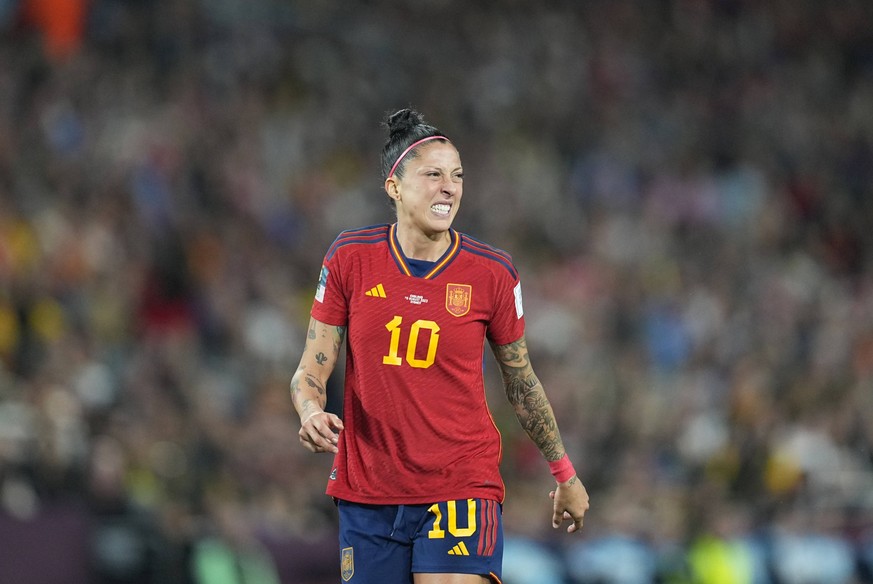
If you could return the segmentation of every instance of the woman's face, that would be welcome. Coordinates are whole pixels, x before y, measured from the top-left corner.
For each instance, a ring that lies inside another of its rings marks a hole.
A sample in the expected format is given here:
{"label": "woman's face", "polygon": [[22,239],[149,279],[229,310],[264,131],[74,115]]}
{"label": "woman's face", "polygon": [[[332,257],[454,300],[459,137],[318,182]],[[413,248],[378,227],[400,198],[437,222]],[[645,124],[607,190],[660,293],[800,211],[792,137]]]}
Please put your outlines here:
{"label": "woman's face", "polygon": [[398,222],[404,226],[416,228],[426,235],[431,236],[447,231],[451,225],[460,205],[463,189],[463,171],[458,151],[450,142],[433,141],[422,145],[416,149],[417,156],[406,161],[402,179],[395,176],[386,180],[386,190],[396,203]]}

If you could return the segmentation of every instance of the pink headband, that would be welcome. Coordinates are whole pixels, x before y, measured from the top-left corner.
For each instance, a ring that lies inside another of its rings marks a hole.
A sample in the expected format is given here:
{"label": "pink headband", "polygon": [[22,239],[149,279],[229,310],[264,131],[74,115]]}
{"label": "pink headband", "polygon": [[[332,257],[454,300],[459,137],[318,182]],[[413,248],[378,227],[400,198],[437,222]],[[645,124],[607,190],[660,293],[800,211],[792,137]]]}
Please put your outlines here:
{"label": "pink headband", "polygon": [[449,140],[444,136],[436,135],[423,138],[413,143],[404,150],[397,159],[388,175],[388,178],[392,177],[396,169],[400,163],[409,152],[416,147],[421,144],[428,141],[436,139],[440,139]]}

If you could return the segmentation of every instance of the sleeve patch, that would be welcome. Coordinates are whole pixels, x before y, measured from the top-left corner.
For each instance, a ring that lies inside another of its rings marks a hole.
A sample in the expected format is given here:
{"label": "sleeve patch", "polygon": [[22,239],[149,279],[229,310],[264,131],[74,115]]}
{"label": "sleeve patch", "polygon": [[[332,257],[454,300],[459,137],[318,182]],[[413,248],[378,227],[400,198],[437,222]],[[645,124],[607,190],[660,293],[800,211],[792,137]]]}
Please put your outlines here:
{"label": "sleeve patch", "polygon": [[521,319],[524,313],[522,299],[521,282],[518,282],[513,289],[515,300],[515,304],[517,319]]}
{"label": "sleeve patch", "polygon": [[[318,302],[323,303],[324,301],[324,297],[327,285],[327,281],[329,272],[328,268],[323,264],[319,277],[316,291],[315,298]],[[516,304],[518,307],[518,296],[517,294]]]}

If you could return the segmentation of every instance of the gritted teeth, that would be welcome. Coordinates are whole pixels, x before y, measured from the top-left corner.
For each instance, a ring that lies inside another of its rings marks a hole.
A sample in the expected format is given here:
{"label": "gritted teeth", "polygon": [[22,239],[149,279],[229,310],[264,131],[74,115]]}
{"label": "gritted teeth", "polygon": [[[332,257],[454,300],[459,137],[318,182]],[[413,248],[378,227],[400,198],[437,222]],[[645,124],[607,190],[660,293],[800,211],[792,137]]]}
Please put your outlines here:
{"label": "gritted teeth", "polygon": [[438,214],[448,214],[451,208],[449,204],[439,203],[431,206],[431,210]]}

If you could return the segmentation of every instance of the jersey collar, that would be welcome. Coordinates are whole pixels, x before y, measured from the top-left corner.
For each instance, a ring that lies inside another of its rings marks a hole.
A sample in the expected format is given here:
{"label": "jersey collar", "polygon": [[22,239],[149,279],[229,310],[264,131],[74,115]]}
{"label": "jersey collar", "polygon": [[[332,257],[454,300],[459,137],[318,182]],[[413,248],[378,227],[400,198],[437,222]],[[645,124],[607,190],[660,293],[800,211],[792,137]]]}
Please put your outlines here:
{"label": "jersey collar", "polygon": [[[434,278],[445,269],[452,260],[458,255],[460,248],[461,237],[456,231],[450,228],[449,231],[451,241],[449,246],[445,253],[436,261],[432,269],[422,277],[425,279],[430,279]],[[389,246],[391,254],[401,272],[408,276],[413,276],[406,259],[403,253],[397,238],[397,224],[395,223],[389,227]]]}

